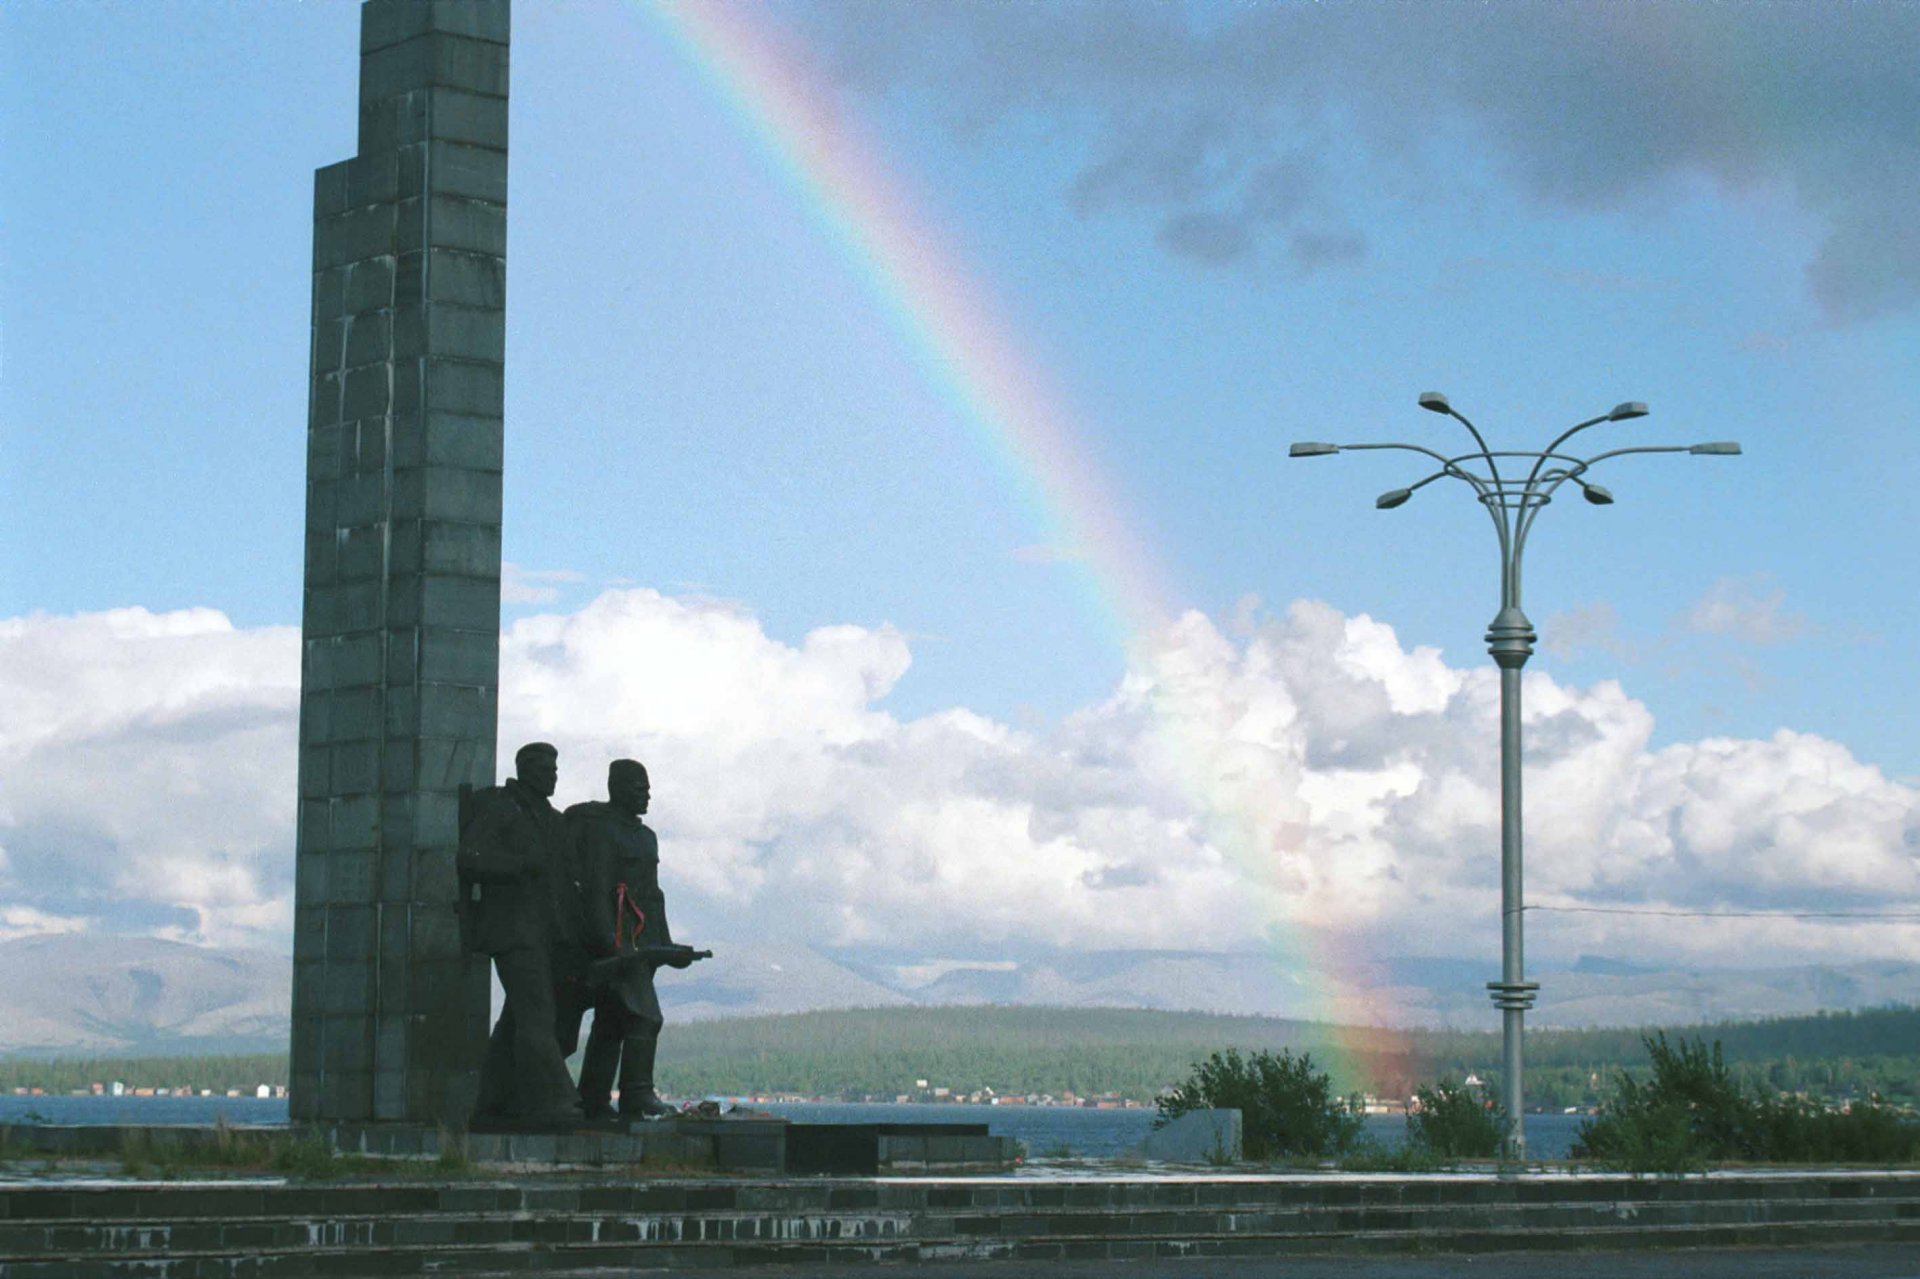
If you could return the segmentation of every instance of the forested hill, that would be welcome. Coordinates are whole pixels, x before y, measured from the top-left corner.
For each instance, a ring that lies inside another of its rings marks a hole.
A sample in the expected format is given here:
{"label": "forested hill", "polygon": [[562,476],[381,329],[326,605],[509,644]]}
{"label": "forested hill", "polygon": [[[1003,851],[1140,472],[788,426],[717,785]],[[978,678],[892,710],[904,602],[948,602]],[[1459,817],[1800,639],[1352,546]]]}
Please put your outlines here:
{"label": "forested hill", "polygon": [[[925,1007],[910,1006],[776,1015],[669,1025],[661,1043],[661,1081],[675,1096],[777,1092],[822,1097],[913,1095],[918,1079],[961,1096],[989,1088],[1000,1094],[1121,1095],[1145,1101],[1188,1074],[1193,1063],[1220,1049],[1305,1051],[1332,1073],[1339,1088],[1398,1098],[1443,1076],[1497,1075],[1501,1049],[1499,1033],[1409,1032],[1337,1027],[1295,1020],[1147,1010],[995,1006]],[[1906,1105],[1920,1103],[1920,1007],[1895,1008],[1665,1028],[1668,1037],[1719,1041],[1726,1059],[1744,1078],[1776,1088],[1841,1098],[1876,1093]],[[105,1079],[154,1086],[227,1087],[286,1082],[285,1055],[103,1061],[0,1059],[0,1089],[34,1086],[61,1092]],[[1610,1072],[1645,1066],[1644,1030],[1545,1031],[1527,1035],[1529,1100],[1545,1107],[1593,1104]]]}
{"label": "forested hill", "polygon": [[[1920,1054],[1920,1007],[1906,1006],[1709,1024],[1668,1030],[1669,1038],[1679,1034],[1719,1043],[1728,1063],[1746,1063],[1787,1059],[1847,1058]],[[1528,1035],[1528,1064],[1569,1065],[1602,1062],[1631,1067],[1647,1062],[1644,1040],[1650,1028],[1541,1031]],[[1433,1059],[1492,1064],[1499,1059],[1499,1033],[1472,1034],[1415,1032],[1407,1037],[1422,1042]]]}
{"label": "forested hill", "polygon": [[1150,1010],[985,1006],[837,1010],[704,1022],[674,1027],[661,1038],[661,1068],[676,1079],[699,1080],[703,1091],[730,1092],[771,1090],[889,1096],[913,1091],[916,1079],[965,1094],[989,1087],[1000,1093],[1094,1094],[1112,1091],[1144,1098],[1184,1076],[1193,1061],[1224,1046],[1309,1051],[1326,1058],[1332,1027],[1304,1021]]}
{"label": "forested hill", "polygon": [[[662,1040],[662,1070],[683,1090],[717,1092],[788,1091],[814,1095],[893,1095],[913,1091],[917,1079],[964,1094],[990,1087],[1000,1093],[1117,1093],[1145,1099],[1186,1074],[1196,1060],[1224,1048],[1309,1051],[1343,1087],[1399,1097],[1443,1075],[1497,1072],[1502,1048],[1498,1031],[1476,1034],[1343,1028],[1304,1021],[1141,1010],[980,1006],[846,1010],[727,1020],[672,1027]],[[1920,1008],[1902,1007],[1666,1029],[1668,1034],[1721,1043],[1728,1061],[1778,1087],[1869,1090],[1909,1097],[1920,1091]],[[1650,1030],[1537,1031],[1528,1035],[1528,1060],[1545,1104],[1580,1104],[1596,1074],[1645,1064],[1643,1038]]]}

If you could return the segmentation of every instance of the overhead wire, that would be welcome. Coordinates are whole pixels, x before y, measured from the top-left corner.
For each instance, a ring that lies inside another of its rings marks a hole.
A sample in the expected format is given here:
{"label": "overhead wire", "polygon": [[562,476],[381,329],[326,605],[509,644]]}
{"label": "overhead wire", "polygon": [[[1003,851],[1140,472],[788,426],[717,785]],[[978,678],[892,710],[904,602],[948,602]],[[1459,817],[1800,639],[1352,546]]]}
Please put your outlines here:
{"label": "overhead wire", "polygon": [[1544,905],[1529,904],[1521,908],[1528,911],[1549,911],[1563,913],[1590,913],[1618,915],[1688,918],[1734,918],[1908,920],[1920,921],[1920,912],[1764,911],[1706,911],[1663,909]]}

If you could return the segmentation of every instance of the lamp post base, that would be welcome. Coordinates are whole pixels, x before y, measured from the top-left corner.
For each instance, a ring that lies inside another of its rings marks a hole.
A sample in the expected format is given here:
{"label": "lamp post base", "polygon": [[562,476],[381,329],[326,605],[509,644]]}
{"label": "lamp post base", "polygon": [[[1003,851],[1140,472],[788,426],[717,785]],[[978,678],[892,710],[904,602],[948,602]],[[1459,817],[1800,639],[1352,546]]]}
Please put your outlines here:
{"label": "lamp post base", "polygon": [[1523,1068],[1524,1016],[1534,1003],[1540,983],[1525,981],[1499,981],[1486,984],[1495,1006],[1501,1010],[1503,1019],[1503,1066],[1502,1089],[1506,1131],[1502,1154],[1509,1161],[1525,1160],[1526,1154],[1524,1118]]}

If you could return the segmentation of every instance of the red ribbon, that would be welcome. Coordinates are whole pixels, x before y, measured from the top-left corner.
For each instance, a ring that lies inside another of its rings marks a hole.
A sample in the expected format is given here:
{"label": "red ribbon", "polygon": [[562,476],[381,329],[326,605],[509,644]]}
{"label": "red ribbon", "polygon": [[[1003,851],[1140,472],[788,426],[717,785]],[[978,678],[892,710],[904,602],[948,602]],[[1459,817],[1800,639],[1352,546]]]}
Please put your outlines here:
{"label": "red ribbon", "polygon": [[615,944],[616,951],[623,947],[622,931],[630,911],[634,921],[632,930],[627,939],[637,944],[646,918],[637,900],[630,896],[627,884],[621,881],[617,886]]}

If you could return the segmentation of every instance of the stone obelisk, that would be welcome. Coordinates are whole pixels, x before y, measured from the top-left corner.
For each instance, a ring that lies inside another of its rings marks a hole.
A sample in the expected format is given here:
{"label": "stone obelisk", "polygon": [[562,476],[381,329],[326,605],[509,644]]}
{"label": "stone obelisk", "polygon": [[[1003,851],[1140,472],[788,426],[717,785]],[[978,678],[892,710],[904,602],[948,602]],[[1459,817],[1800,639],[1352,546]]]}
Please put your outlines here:
{"label": "stone obelisk", "polygon": [[499,643],[509,0],[367,0],[361,12],[358,154],[316,171],[290,1110],[295,1120],[465,1123],[485,1038],[489,985],[485,961],[461,953],[454,905],[458,786],[494,781]]}

